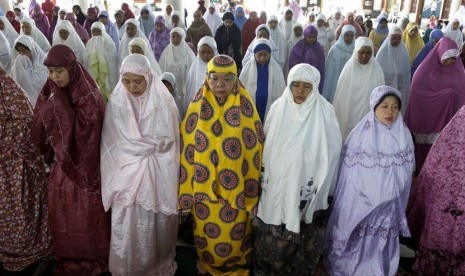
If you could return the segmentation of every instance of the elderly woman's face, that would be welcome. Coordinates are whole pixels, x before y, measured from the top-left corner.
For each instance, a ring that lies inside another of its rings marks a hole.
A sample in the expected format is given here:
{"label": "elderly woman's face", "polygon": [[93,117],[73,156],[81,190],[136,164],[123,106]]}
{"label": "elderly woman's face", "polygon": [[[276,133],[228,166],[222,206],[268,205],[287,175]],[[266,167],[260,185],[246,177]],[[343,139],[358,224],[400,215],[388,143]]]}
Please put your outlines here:
{"label": "elderly woman's face", "polygon": [[143,75],[134,74],[134,73],[127,72],[122,75],[121,81],[126,89],[134,96],[141,96],[145,91],[147,87],[147,82],[144,77]]}
{"label": "elderly woman's face", "polygon": [[180,45],[182,38],[182,36],[181,35],[177,33],[173,33],[172,35],[171,33],[171,43],[175,46],[176,46]]}
{"label": "elderly woman's face", "polygon": [[291,90],[294,100],[295,103],[300,104],[304,102],[313,89],[313,85],[310,83],[299,81],[293,81],[291,85]]}
{"label": "elderly woman's face", "polygon": [[270,59],[270,54],[269,52],[265,50],[260,50],[262,51],[258,51],[255,55],[255,59],[257,63],[261,65],[265,65]]}
{"label": "elderly woman's face", "polygon": [[236,78],[234,74],[230,73],[221,73],[211,72],[208,74],[207,81],[209,86],[214,95],[219,98],[223,98],[229,95],[233,90],[236,80]]}
{"label": "elderly woman's face", "polygon": [[364,46],[359,49],[357,54],[358,62],[363,65],[367,64],[370,60],[372,55],[372,48],[368,46]]}

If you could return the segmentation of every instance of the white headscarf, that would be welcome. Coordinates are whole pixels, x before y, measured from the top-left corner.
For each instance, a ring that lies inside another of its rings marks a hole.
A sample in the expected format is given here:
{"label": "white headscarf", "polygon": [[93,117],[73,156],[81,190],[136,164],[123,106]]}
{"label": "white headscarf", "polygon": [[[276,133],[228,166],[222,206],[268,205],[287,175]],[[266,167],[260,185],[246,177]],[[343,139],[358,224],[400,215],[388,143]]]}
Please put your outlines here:
{"label": "white headscarf", "polygon": [[[319,28],[317,24],[314,26],[317,28],[318,32],[317,40],[324,48],[325,58],[327,57],[332,43],[335,39],[336,38],[336,34],[333,28],[324,26],[320,27]],[[323,14],[319,14],[316,19],[316,21],[321,20],[326,21],[326,16]]]}
{"label": "white headscarf", "polygon": [[453,30],[453,24],[456,22],[458,22],[460,27],[460,20],[456,18],[453,18],[447,25],[444,30],[444,32],[443,30],[444,36],[448,37],[454,40],[457,44],[457,48],[459,48],[462,46],[463,42],[463,35],[460,29],[455,30]]}
{"label": "white headscarf", "polygon": [[400,91],[401,95],[402,106],[407,107],[410,93],[411,77],[411,69],[408,52],[402,40],[399,45],[395,47],[391,45],[390,41],[392,34],[402,35],[402,29],[398,26],[393,26],[390,30],[388,37],[384,41],[377,54],[376,59],[381,66],[384,73],[385,83],[388,86],[394,87]]}
{"label": "white headscarf", "polygon": [[145,34],[146,38],[149,38],[150,36],[151,31],[154,29],[155,25],[155,17],[151,9],[151,5],[147,4],[141,8],[141,12],[145,10],[146,12],[147,10],[149,14],[149,18],[147,19],[143,19],[141,15],[138,19],[138,20],[140,24],[141,31]]}
{"label": "white headscarf", "polygon": [[[310,25],[316,26],[316,13],[312,10],[307,13],[307,18],[305,19],[307,19],[304,23],[304,28]],[[314,20],[313,21],[309,21],[311,20],[309,19],[312,14],[314,16]]]}
{"label": "white headscarf", "polygon": [[[207,10],[203,16],[203,17],[205,21],[209,27],[212,33],[213,38],[214,37],[217,29],[223,22],[220,15],[216,9],[215,4],[211,3],[210,3]],[[209,9],[213,7],[215,10],[213,14],[210,14]]]}
{"label": "white headscarf", "polygon": [[129,49],[134,45],[135,46],[139,46],[142,50],[143,51],[145,56],[149,61],[151,65],[152,68],[157,75],[157,76],[161,76],[162,72],[162,71],[158,63],[155,58],[152,50],[143,38],[138,37],[131,40],[128,45]]}
{"label": "white headscarf", "polygon": [[14,28],[11,24],[9,20],[4,16],[0,16],[0,20],[3,22],[4,26],[4,30],[2,31],[5,36],[8,40],[11,46],[12,48],[15,43],[16,38],[19,36],[15,29]]}
{"label": "white headscarf", "polygon": [[177,83],[176,78],[172,73],[168,72],[164,72],[160,77],[161,82],[165,81],[171,84],[173,91],[171,94],[174,99],[175,102],[179,113],[181,117],[181,121],[184,116],[182,104],[183,104],[182,101],[181,97],[178,95],[177,90]]}
{"label": "white headscarf", "polygon": [[[42,32],[36,27],[35,22],[32,18],[25,18],[21,20],[21,26],[25,23],[29,24],[31,27],[31,33],[30,35],[32,38],[46,54],[51,47],[51,46],[48,40]],[[25,35],[21,27],[20,35]]]}
{"label": "white headscarf", "polygon": [[174,28],[174,22],[172,21],[173,15],[175,15],[179,17],[179,19],[178,26],[176,26],[186,31],[186,27],[184,23],[184,17],[180,14],[182,13],[176,10],[172,10],[174,11],[171,14],[170,21],[165,21],[169,23],[167,25],[170,30]]}
{"label": "white headscarf", "polygon": [[[304,29],[302,24],[298,23],[294,23],[292,26],[292,33],[290,38],[288,41],[288,51],[290,54],[290,50],[291,52],[293,46],[304,37],[303,35],[303,31]],[[302,33],[300,37],[297,37],[294,32],[294,29],[298,27],[301,27],[302,29]]]}
{"label": "white headscarf", "polygon": [[351,58],[345,65],[340,75],[337,86],[333,103],[338,120],[342,135],[344,140],[350,132],[369,110],[369,104],[370,94],[373,89],[385,84],[384,74],[379,64],[373,57],[373,53],[368,63],[363,65],[358,62],[358,52],[362,47],[367,46],[373,50],[373,43],[368,37],[358,37],[355,42],[355,48]]}
{"label": "white headscarf", "polygon": [[[194,62],[190,67],[189,71],[187,75],[187,79],[184,91],[183,111],[186,112],[189,105],[191,101],[194,96],[204,84],[206,78],[207,68],[208,63],[204,62],[198,54]],[[202,45],[207,45],[214,51],[214,56],[218,55],[217,46],[216,42],[213,37],[205,36],[199,42],[197,48],[197,52],[199,52]]]}
{"label": "white headscarf", "polygon": [[14,44],[19,43],[27,47],[31,52],[32,56],[32,60],[28,57],[24,55],[17,55],[10,73],[11,77],[20,85],[27,94],[33,106],[35,106],[39,94],[48,77],[48,71],[47,67],[43,65],[45,54],[39,46],[34,41],[30,36],[24,35],[20,35],[16,40]]}
{"label": "white headscarf", "polygon": [[[277,27],[273,30],[269,29],[270,31],[270,38],[272,38],[278,48],[280,59],[280,60],[284,62],[283,66],[283,68],[285,63],[286,65],[288,59],[287,40],[285,39],[283,34],[279,27]],[[278,17],[275,15],[271,15],[268,19],[268,23],[271,21],[278,21]]]}
{"label": "white headscarf", "polygon": [[[288,21],[284,18],[286,17],[284,15],[279,22],[279,25],[278,25],[282,32],[285,40],[288,41],[293,33],[293,26],[296,22],[292,17],[290,21]],[[293,10],[291,8],[287,8],[284,13],[284,14],[290,11],[294,14]]]}
{"label": "white headscarf", "polygon": [[106,32],[105,26],[100,22],[94,22],[91,26],[91,30],[96,28],[100,30],[102,34],[101,36],[92,36],[86,45],[83,58],[84,62],[83,64],[89,72],[96,80],[97,76],[91,71],[92,63],[98,62],[98,67],[105,66],[108,74],[108,77],[105,82],[106,84],[105,90],[111,93],[117,83],[119,77],[117,69],[118,67],[118,57],[115,45],[113,40]]}
{"label": "white headscarf", "polygon": [[[170,35],[174,33],[180,34],[182,38],[180,44],[176,47],[170,40],[170,44],[164,49],[159,61],[159,64],[163,72],[171,72],[176,76],[178,88],[183,88],[184,84],[187,79],[187,75],[191,65],[195,60],[195,55],[189,47],[185,41],[186,33],[182,28],[177,27],[171,30]],[[180,93],[181,98],[183,99],[183,94]]]}
{"label": "white headscarf", "polygon": [[[334,190],[337,178],[337,172],[342,143],[341,137],[333,107],[319,94],[318,87],[320,80],[320,75],[317,69],[307,64],[298,64],[289,71],[287,86],[282,96],[273,104],[270,110],[264,127],[266,138],[263,152],[262,165],[262,192],[259,203],[257,216],[267,224],[278,225],[284,224],[287,230],[299,234],[301,221],[308,224],[312,222],[314,212],[328,208],[328,197]],[[313,89],[304,102],[300,104],[295,103],[290,87],[294,81],[301,81],[313,84]]]}
{"label": "white headscarf", "polygon": [[[272,104],[281,96],[286,86],[284,76],[280,65],[276,62],[271,55],[268,65],[268,95],[265,115],[265,119]],[[257,77],[257,63],[254,57],[251,61],[246,63],[241,72],[239,79],[251,96],[251,97],[256,103]],[[258,46],[264,44],[271,48],[271,43],[266,38],[261,38],[254,41],[254,49]]]}
{"label": "white headscarf", "polygon": [[[84,52],[85,48],[84,44],[70,22],[66,20],[62,20],[57,24],[53,34],[53,38],[52,45],[62,44],[66,45],[72,49],[76,56],[77,61],[83,64],[84,62]],[[59,32],[61,30],[65,30],[70,33],[68,37],[65,41],[60,37]]]}
{"label": "white headscarf", "polygon": [[[135,19],[131,18],[131,19],[126,20],[125,25],[124,23],[123,27],[125,31],[121,39],[118,51],[119,61],[120,66],[125,57],[129,55],[130,54],[129,49],[129,44],[132,39],[139,37],[145,40],[148,46],[150,44],[145,35],[141,30],[140,27],[139,23],[140,22]],[[134,37],[128,37],[126,30],[128,24],[133,24],[137,29],[136,33]]]}
{"label": "white headscarf", "polygon": [[271,53],[274,59],[281,67],[282,68],[284,67],[286,62],[287,62],[288,57],[285,58],[287,59],[282,59],[277,45],[273,40],[271,36],[271,31],[269,27],[265,24],[260,24],[255,30],[256,37],[254,39],[249,45],[247,49],[246,53],[243,58],[243,67],[249,61],[254,59],[253,48],[254,43],[258,38],[258,34],[261,29],[265,29],[268,33],[272,52]]}
{"label": "white headscarf", "polygon": [[169,215],[178,213],[176,207],[178,188],[180,139],[179,132],[179,117],[176,106],[172,97],[158,77],[152,71],[148,60],[142,55],[130,55],[124,60],[120,70],[120,76],[128,72],[143,76],[148,84],[144,95],[136,97],[129,93],[121,81],[116,86],[106,107],[105,119],[103,124],[101,144],[101,163],[102,197],[104,207],[106,211],[114,204],[123,207],[135,204],[146,210]]}

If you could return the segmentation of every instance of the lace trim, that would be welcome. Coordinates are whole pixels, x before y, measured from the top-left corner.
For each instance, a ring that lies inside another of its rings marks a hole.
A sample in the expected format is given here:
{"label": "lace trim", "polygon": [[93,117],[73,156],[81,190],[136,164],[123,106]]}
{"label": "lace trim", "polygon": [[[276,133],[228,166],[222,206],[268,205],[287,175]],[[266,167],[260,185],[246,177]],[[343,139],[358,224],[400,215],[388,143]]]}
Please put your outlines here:
{"label": "lace trim", "polygon": [[366,152],[362,147],[357,147],[350,151],[345,150],[344,157],[343,155],[344,165],[350,168],[356,165],[360,165],[366,168],[373,168],[375,167],[388,168],[392,166],[402,166],[407,163],[414,163],[414,150],[409,147],[399,152],[394,153],[378,152]]}
{"label": "lace trim", "polygon": [[450,49],[448,50],[442,54],[441,58],[441,62],[442,61],[449,58],[457,58],[459,55],[459,50],[457,49]]}
{"label": "lace trim", "polygon": [[415,143],[420,144],[434,144],[440,133],[421,134],[419,134],[413,133]]}

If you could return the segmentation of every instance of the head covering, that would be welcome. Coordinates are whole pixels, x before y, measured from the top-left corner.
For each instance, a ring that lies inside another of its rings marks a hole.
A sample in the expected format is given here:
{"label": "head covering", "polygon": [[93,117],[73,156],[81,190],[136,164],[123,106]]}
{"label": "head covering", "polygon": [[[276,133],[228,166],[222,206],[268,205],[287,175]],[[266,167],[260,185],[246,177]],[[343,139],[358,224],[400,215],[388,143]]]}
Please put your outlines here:
{"label": "head covering", "polygon": [[196,52],[197,45],[201,38],[202,38],[206,36],[213,36],[209,27],[205,21],[201,16],[201,12],[202,11],[198,10],[194,12],[194,18],[197,13],[199,17],[199,20],[197,21],[194,20],[187,30],[186,32],[186,36],[189,41],[193,44],[194,48],[193,50]]}
{"label": "head covering", "polygon": [[[247,21],[247,18],[244,9],[242,5],[240,5],[236,7],[234,17],[234,22],[239,28],[242,32],[242,29],[244,25]],[[242,13],[242,17],[239,18],[237,15],[240,11]]]}
{"label": "head covering", "polygon": [[292,18],[288,21],[286,18],[285,14],[288,12],[294,13],[293,12],[291,8],[287,8],[284,13],[283,17],[280,19],[279,23],[279,27],[280,27],[283,34],[284,38],[286,42],[289,40],[292,34],[292,25],[297,21]]}
{"label": "head covering", "polygon": [[461,60],[457,57],[455,64],[447,66],[440,64],[444,54],[451,51],[457,51],[457,46],[454,40],[444,36],[435,47],[431,51],[419,67],[413,76],[409,104],[406,110],[405,119],[406,122],[415,137],[416,147],[419,151],[423,147],[428,147],[417,152],[417,167],[420,168],[432,144],[436,138],[449,121],[462,106],[465,102],[465,74]]}
{"label": "head covering", "polygon": [[122,3],[121,6],[121,10],[124,11],[126,20],[129,19],[135,19],[135,15],[134,14],[130,8],[129,4],[125,3]]}
{"label": "head covering", "polygon": [[408,60],[408,53],[402,40],[396,47],[392,46],[390,42],[392,35],[402,35],[402,29],[398,26],[392,26],[388,36],[383,43],[377,54],[376,59],[381,66],[384,73],[385,83],[388,86],[396,87],[401,93],[401,99],[404,106],[407,106],[409,98],[411,81],[410,70],[410,64]]}
{"label": "head covering", "polygon": [[[119,205],[128,206],[137,203],[147,210],[168,215],[177,213],[176,203],[177,191],[179,160],[179,117],[176,106],[171,96],[159,78],[152,71],[149,61],[143,55],[129,55],[124,60],[120,69],[120,80],[114,90],[108,104],[102,131],[101,162],[102,182],[102,197],[105,210],[108,210],[116,201]],[[143,76],[147,83],[146,89],[143,95],[136,97],[129,93],[121,81],[122,77],[125,73],[131,73]],[[133,166],[134,170],[121,170],[129,164]],[[147,158],[154,161],[147,162]],[[156,183],[156,188],[152,186]]]}
{"label": "head covering", "polygon": [[[168,23],[168,28],[171,29],[175,28],[176,27],[182,28],[185,32],[186,31],[186,27],[184,23],[183,17],[180,11],[175,10],[171,13],[170,20]],[[177,16],[179,19],[178,23],[174,23],[173,20],[173,16]]]}
{"label": "head covering", "polygon": [[410,39],[409,33],[412,29],[417,28],[419,31],[419,29],[418,25],[414,22],[409,22],[405,30],[403,31],[402,40],[404,43],[406,47],[409,54],[409,60],[411,65],[417,54],[424,46],[423,40],[422,40],[421,36],[417,33],[416,37],[412,39],[411,37]]}
{"label": "head covering", "polygon": [[[212,3],[210,3],[208,7],[208,11],[203,15],[203,17],[205,21],[208,25],[209,26],[213,36],[216,32],[217,28],[222,24],[222,19],[220,15],[216,9],[215,5]],[[211,9],[212,7],[214,10],[213,14],[211,14],[209,10]]]}
{"label": "head covering", "polygon": [[[315,25],[317,24],[316,15],[315,11],[313,10],[312,10],[307,13],[307,19],[305,23],[304,27],[306,27],[310,25]],[[310,20],[310,16],[313,16],[313,21]]]}
{"label": "head covering", "polygon": [[249,14],[249,18],[245,23],[241,31],[242,37],[242,41],[241,39],[242,45],[242,55],[244,56],[246,52],[249,45],[251,44],[255,37],[255,29],[260,25],[260,21],[258,18],[254,23],[250,18],[250,14],[255,13],[257,13],[255,11],[251,11]]}
{"label": "head covering", "polygon": [[110,96],[110,94],[114,88],[118,80],[118,71],[114,69],[118,67],[118,57],[116,48],[110,36],[106,33],[105,26],[100,22],[96,22],[91,25],[91,30],[95,29],[99,29],[103,35],[99,36],[94,36],[87,42],[84,53],[83,64],[98,84],[102,93],[104,101],[107,102]]}
{"label": "head covering", "polygon": [[[303,34],[303,25],[297,22],[292,25],[292,32],[289,40],[288,41],[289,49],[293,49],[291,48],[300,40],[304,37]],[[294,30],[300,27],[302,30],[302,35],[298,37],[295,34]]]}
{"label": "head covering", "polygon": [[[35,23],[33,19],[29,18],[23,18],[25,19],[21,20],[21,24],[25,24],[25,23],[31,26],[31,33],[30,35],[33,39],[39,46],[44,52],[47,52],[50,48],[51,47],[49,42],[45,36],[35,25]],[[24,34],[22,28],[20,34]]]}
{"label": "head covering", "polygon": [[[355,48],[351,57],[344,67],[339,77],[333,103],[339,123],[343,139],[345,139],[350,132],[369,110],[369,93],[375,88],[385,84],[384,74],[380,65],[373,57],[373,53],[368,63],[363,65],[358,62],[358,51],[363,47],[369,47],[373,52],[373,43],[368,37],[358,37],[355,42]],[[365,81],[359,81],[361,77]]]}
{"label": "head covering", "polygon": [[462,211],[465,207],[465,201],[461,192],[463,191],[464,167],[463,163],[465,144],[464,128],[465,116],[465,107],[462,107],[444,128],[432,147],[412,189],[407,210],[408,223],[414,240],[419,242],[414,272],[422,275],[447,274],[457,275],[461,273],[462,261],[458,261],[458,266],[449,266],[452,262],[457,261],[463,255],[464,241],[457,237],[465,231],[462,221],[463,215]]}
{"label": "head covering", "polygon": [[149,42],[156,58],[158,62],[160,58],[163,51],[170,42],[170,31],[167,27],[164,20],[163,16],[157,16],[155,21],[155,25],[159,24],[165,26],[164,30],[160,33],[156,30],[155,30],[151,32]]}
{"label": "head covering", "polygon": [[[323,91],[323,86],[325,71],[325,59],[324,50],[316,40],[311,46],[306,41],[306,39],[303,39],[296,43],[291,52],[289,58],[289,68],[291,68],[297,64],[302,63],[306,63],[311,65],[318,69],[320,73],[321,79],[320,77],[319,91]],[[304,38],[308,36],[318,36],[318,31],[316,27],[312,25],[310,25],[305,28],[304,33]]]}
{"label": "head covering", "polygon": [[[400,112],[396,120],[389,126],[383,124],[376,118],[374,107],[387,95],[401,96],[395,87],[381,86],[376,88],[371,92],[370,103],[370,109],[350,134],[344,145],[335,196],[326,234],[326,251],[328,267],[331,274],[341,273],[342,268],[341,264],[352,261],[366,264],[343,270],[351,275],[358,274],[364,269],[368,269],[377,275],[390,271],[396,270],[398,266],[399,250],[382,254],[393,238],[396,242],[393,246],[399,246],[398,239],[399,235],[410,236],[405,214],[405,210],[410,189],[415,162],[413,142],[409,131],[403,121]],[[380,232],[376,239],[369,241],[370,251],[358,254],[347,254],[355,248],[358,250],[367,246],[367,236]]]}
{"label": "head covering", "polygon": [[34,107],[38,96],[48,76],[48,70],[43,64],[45,54],[39,46],[34,41],[30,36],[20,35],[15,41],[13,45],[14,49],[18,43],[19,43],[26,47],[31,51],[32,59],[24,55],[18,55],[14,61],[10,74],[10,75],[25,91]]}
{"label": "head covering", "polygon": [[[296,233],[300,233],[301,220],[308,224],[312,222],[314,212],[328,208],[327,197],[332,194],[337,176],[337,171],[342,141],[333,107],[319,94],[318,87],[320,76],[318,70],[310,65],[302,63],[295,66],[291,69],[288,76],[287,85],[282,95],[273,105],[266,120],[265,126],[266,140],[263,153],[262,170],[263,185],[257,216],[267,224],[276,225],[285,225],[286,230]],[[302,104],[295,103],[291,88],[293,82],[304,82],[312,84],[313,89]],[[286,184],[285,192],[281,187],[284,180]],[[315,132],[315,127],[321,131]]]}
{"label": "head covering", "polygon": [[244,56],[242,61],[244,65],[247,64],[248,61],[253,60],[254,56],[253,51],[253,46],[256,39],[257,41],[260,30],[264,30],[268,33],[269,37],[268,40],[270,41],[271,47],[271,54],[275,61],[282,67],[284,66],[285,61],[281,58],[277,44],[276,44],[271,36],[271,31],[267,24],[260,24],[255,30],[255,37],[250,44],[247,49],[245,56]]}
{"label": "head covering", "polygon": [[10,44],[10,46],[13,46],[16,39],[19,36],[15,29],[10,22],[5,16],[0,16],[0,20],[2,21],[4,26],[4,30],[2,30],[3,33],[8,40]]}
{"label": "head covering", "polygon": [[[250,94],[255,103],[258,112],[262,122],[265,122],[265,119],[271,106],[282,94],[286,85],[281,67],[271,55],[269,62],[263,65],[256,62],[255,57],[245,65],[241,72],[240,79],[241,82]],[[270,53],[272,52],[272,46],[269,40],[263,38],[254,39],[253,49],[253,53],[264,50]]]}
{"label": "head covering", "polygon": [[162,82],[165,81],[169,82],[171,85],[174,91],[175,96],[176,94],[177,89],[176,82],[176,78],[172,73],[168,72],[163,72],[165,73],[161,74],[160,79]]}
{"label": "head covering", "polygon": [[10,22],[15,31],[19,34],[21,27],[19,20],[16,19],[16,15],[14,11],[9,11],[6,13],[6,17],[10,17],[14,19]]}
{"label": "head covering", "polygon": [[36,26],[44,35],[48,35],[50,26],[49,21],[47,17],[43,12],[39,4],[36,4],[33,10],[38,12],[38,14],[32,14],[31,17],[34,21]]}
{"label": "head covering", "polygon": [[[88,33],[90,37],[91,34],[91,26],[93,23],[98,21],[97,15],[98,15],[97,9],[93,7],[89,7],[87,11],[87,16],[84,22],[83,26],[86,30]],[[89,17],[88,17],[90,14],[95,16],[94,17],[93,19],[89,19]]]}
{"label": "head covering", "polygon": [[[334,45],[330,50],[327,57],[325,65],[325,76],[323,90],[323,95],[328,101],[332,103],[334,98],[335,93],[338,80],[341,73],[344,67],[347,62],[351,57],[355,47],[355,37],[356,29],[351,25],[345,25],[342,29],[340,36]],[[344,38],[345,34],[349,32],[353,32],[354,38],[349,45],[345,43]]]}
{"label": "head covering", "polygon": [[[222,198],[228,205],[237,210],[245,210],[250,214],[255,214],[258,202],[258,193],[249,193],[244,191],[258,191],[259,184],[261,152],[264,136],[261,123],[251,99],[248,93],[235,77],[235,83],[229,95],[224,98],[216,98],[207,82],[195,96],[180,127],[183,144],[181,148],[181,164],[179,200],[179,205],[182,210],[191,210],[194,199],[202,201],[208,199],[215,200]],[[233,59],[225,55],[218,55],[207,64],[208,72],[225,73],[237,75],[237,68]],[[194,146],[199,137],[207,142],[205,147]],[[236,176],[231,183],[223,180],[226,175]],[[212,189],[211,183],[217,182],[216,189]],[[244,134],[252,139],[240,139]],[[248,164],[247,170],[243,169],[244,163]],[[208,197],[198,198],[199,193]],[[194,174],[194,171],[206,173]],[[197,122],[193,126],[190,122]],[[246,200],[237,200],[241,197]]]}
{"label": "head covering", "polygon": [[[69,21],[74,28],[76,32],[80,38],[83,43],[86,44],[89,39],[90,39],[91,33],[89,34],[83,26],[76,22],[76,15],[75,17],[74,13],[66,13],[65,18],[65,20]],[[55,31],[56,27],[56,25],[54,28]],[[52,37],[53,39],[53,35],[52,33]]]}
{"label": "head covering", "polygon": [[[63,20],[58,23],[55,29],[53,36],[53,40],[52,45],[63,44],[69,46],[74,52],[78,61],[83,64],[84,60],[84,53],[85,47],[82,41],[69,21]],[[59,34],[60,30],[66,30],[69,34],[68,38],[64,41]]]}
{"label": "head covering", "polygon": [[78,13],[76,16],[77,17],[77,21],[82,27],[84,23],[86,19],[86,17],[84,13],[83,14],[81,7],[78,5],[74,5],[72,8],[73,13],[75,9],[79,12]]}
{"label": "head covering", "polygon": [[113,41],[115,45],[117,52],[119,48],[119,33],[117,28],[115,24],[109,19],[109,15],[107,11],[104,10],[100,12],[98,18],[104,17],[108,19],[104,25],[106,32],[111,38]]}
{"label": "head covering", "polygon": [[129,42],[133,39],[139,37],[145,40],[148,45],[150,45],[150,44],[144,34],[140,28],[139,21],[133,18],[126,20],[124,29],[127,30],[126,29],[129,23],[135,26],[137,30],[136,29],[136,33],[133,37],[129,37],[126,30],[125,32],[120,42],[120,45],[118,50],[119,60],[119,62],[120,66],[122,62],[126,56],[130,54],[129,49]]}
{"label": "head covering", "polygon": [[157,76],[161,76],[162,72],[158,63],[156,60],[150,47],[146,41],[148,40],[139,37],[132,39],[129,43],[129,51],[131,51],[131,47],[134,46],[139,46],[142,50],[144,54],[144,55],[149,61],[152,68]]}
{"label": "head covering", "polygon": [[413,63],[411,67],[411,73],[412,79],[415,72],[420,65],[433,48],[438,41],[443,37],[443,33],[440,29],[436,29],[431,32],[429,41],[426,44],[420,51],[415,58]]}
{"label": "head covering", "polygon": [[[187,77],[186,86],[184,91],[183,112],[187,111],[187,109],[191,101],[194,96],[202,87],[205,81],[206,77],[207,67],[207,63],[202,60],[199,54],[198,54],[194,62],[190,67]],[[199,42],[197,48],[198,53],[203,45],[207,45],[213,50],[214,56],[218,55],[217,45],[215,39],[209,36],[204,36]]]}
{"label": "head covering", "polygon": [[425,45],[429,42],[429,38],[432,31],[432,29],[431,28],[427,28],[424,33],[422,37],[423,41],[425,44]]}
{"label": "head covering", "polygon": [[150,16],[146,19],[143,19],[141,14],[138,19],[139,20],[142,32],[146,35],[147,38],[149,38],[151,31],[154,29],[155,25],[155,17],[149,4],[147,4],[142,7],[141,12],[142,14],[142,11],[147,11],[149,15]]}
{"label": "head covering", "polygon": [[[377,21],[378,23],[376,29],[376,33],[386,35],[389,33],[389,28],[387,23],[387,19],[384,15],[380,15],[379,17],[378,15]],[[383,29],[381,26],[381,21],[385,21],[386,23],[386,25]]]}
{"label": "head covering", "polygon": [[[462,46],[463,42],[463,35],[460,29],[460,24],[461,26],[459,19],[455,18],[453,18],[447,25],[445,28],[443,32],[444,34],[444,36],[448,37],[454,40],[457,44],[457,46],[458,48]],[[454,23],[458,23],[459,24],[459,28],[457,30],[453,30],[453,27]]]}

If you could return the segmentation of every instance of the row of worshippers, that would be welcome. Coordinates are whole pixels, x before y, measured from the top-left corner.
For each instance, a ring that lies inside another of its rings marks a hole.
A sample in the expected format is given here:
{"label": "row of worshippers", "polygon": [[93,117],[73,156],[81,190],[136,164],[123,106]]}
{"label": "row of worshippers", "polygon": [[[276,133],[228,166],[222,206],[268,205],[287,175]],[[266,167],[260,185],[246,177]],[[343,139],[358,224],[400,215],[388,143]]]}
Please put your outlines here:
{"label": "row of worshippers", "polygon": [[[2,120],[18,120],[21,124],[8,124],[1,136],[5,145],[1,155],[6,183],[14,183],[1,197],[14,199],[2,202],[2,214],[9,223],[0,229],[9,242],[0,248],[13,254],[0,260],[6,269],[16,271],[52,254],[58,260],[57,273],[94,275],[107,271],[123,275],[132,273],[174,275],[177,266],[174,260],[178,216],[192,215],[194,220],[193,234],[198,257],[197,271],[219,276],[224,273],[249,274],[253,262],[255,275],[313,273],[322,253],[325,265],[331,274],[372,275],[395,275],[399,260],[399,236],[410,236],[410,229],[422,241],[415,269],[431,273],[447,266],[440,264],[444,253],[435,253],[444,242],[456,244],[437,232],[437,223],[446,220],[448,224],[439,228],[446,233],[460,213],[462,199],[451,200],[443,189],[449,176],[460,184],[461,176],[451,172],[450,164],[465,166],[456,148],[463,144],[463,110],[459,112],[436,141],[441,145],[433,150],[418,178],[439,187],[433,193],[421,186],[414,190],[415,200],[410,200],[409,225],[405,214],[415,163],[417,133],[413,139],[408,127],[420,116],[428,116],[429,122],[439,121],[438,114],[448,114],[440,122],[445,124],[463,104],[465,75],[455,42],[446,37],[440,40],[414,75],[413,88],[417,80],[422,85],[406,105],[403,94],[394,87],[384,86],[383,71],[373,56],[374,48],[369,38],[358,38],[346,69],[356,74],[373,72],[368,85],[356,86],[366,95],[355,100],[367,102],[365,111],[347,136],[342,132],[337,106],[333,107],[319,92],[320,76],[318,69],[307,64],[298,64],[290,70],[287,82],[269,110],[263,127],[260,112],[253,96],[242,83],[233,58],[223,55],[215,56],[208,62],[205,81],[194,97],[181,124],[175,101],[144,55],[133,54],[123,59],[118,82],[105,107],[103,92],[69,47],[62,45],[53,46],[43,61],[49,73],[33,111],[27,95],[4,70],[0,76],[5,86],[2,104]],[[260,38],[254,47],[257,66],[267,53],[272,61],[270,42]],[[453,77],[454,82],[441,82],[430,88],[425,82],[442,71]],[[435,100],[429,115],[414,108],[426,108],[425,98],[444,97],[439,108]],[[431,201],[429,194],[441,195],[445,202],[436,201],[434,211],[424,211]],[[443,164],[436,157],[454,156],[449,163]],[[346,85],[345,93],[354,95],[353,82]],[[460,262],[454,252],[449,252],[448,260]],[[51,169],[49,178],[44,172],[45,162]],[[442,175],[431,174],[439,164]],[[359,110],[353,101],[346,102],[354,110]],[[400,111],[406,107],[406,124]],[[17,228],[28,230],[17,236]],[[425,223],[420,216],[430,215]],[[23,137],[20,143],[12,137]],[[31,249],[31,235],[35,238]]]}

